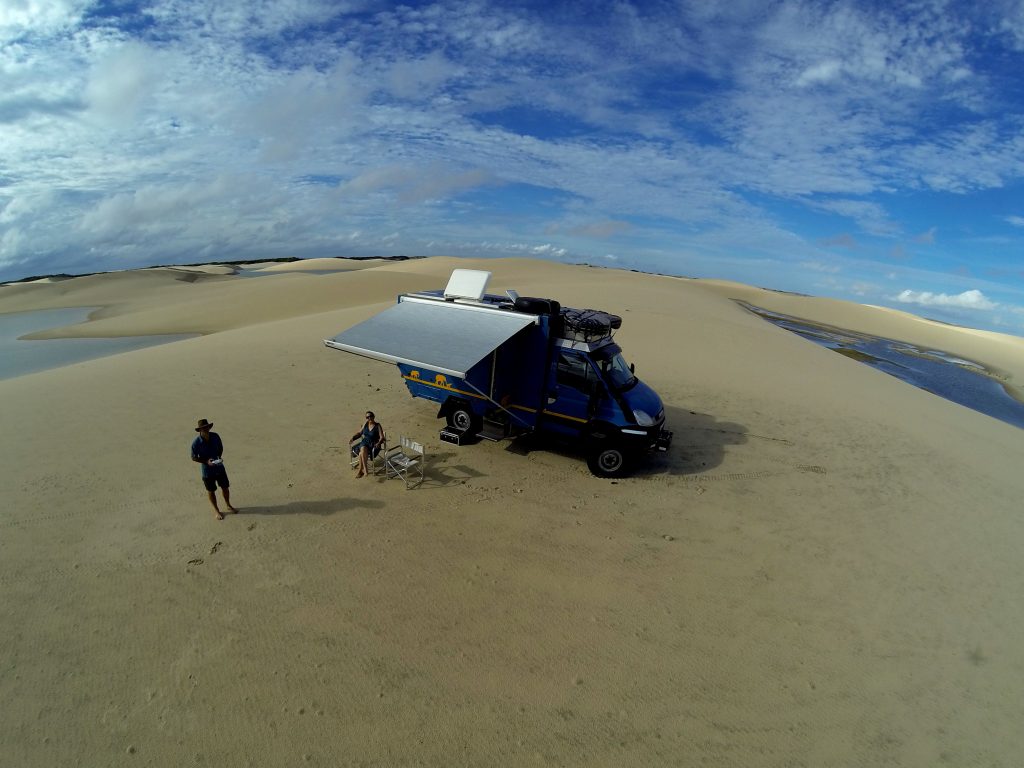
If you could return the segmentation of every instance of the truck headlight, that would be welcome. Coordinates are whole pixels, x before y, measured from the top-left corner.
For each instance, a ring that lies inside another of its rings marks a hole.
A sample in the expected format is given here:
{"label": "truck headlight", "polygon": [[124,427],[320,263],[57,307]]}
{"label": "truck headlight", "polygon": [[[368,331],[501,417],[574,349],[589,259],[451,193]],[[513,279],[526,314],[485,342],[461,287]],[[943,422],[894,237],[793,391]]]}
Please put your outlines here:
{"label": "truck headlight", "polygon": [[636,421],[639,426],[654,426],[655,421],[649,414],[642,410],[636,409],[638,410],[633,410],[633,414]]}

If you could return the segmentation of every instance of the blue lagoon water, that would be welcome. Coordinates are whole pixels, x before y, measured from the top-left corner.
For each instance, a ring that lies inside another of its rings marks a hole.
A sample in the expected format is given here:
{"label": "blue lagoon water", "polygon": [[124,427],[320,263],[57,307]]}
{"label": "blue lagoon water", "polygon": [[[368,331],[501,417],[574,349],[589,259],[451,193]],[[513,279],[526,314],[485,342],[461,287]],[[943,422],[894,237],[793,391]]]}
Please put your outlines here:
{"label": "blue lagoon water", "polygon": [[763,318],[802,337],[878,369],[922,389],[1020,428],[1024,428],[1024,404],[1012,397],[1003,385],[981,364],[938,350],[918,347],[908,343],[818,324],[739,302],[745,308]]}
{"label": "blue lagoon water", "polygon": [[86,319],[92,308],[74,308],[35,311],[0,315],[0,379],[5,379],[128,351],[188,338],[192,335],[163,335],[115,338],[84,338],[41,340],[19,340],[19,336],[43,330],[76,324]]}

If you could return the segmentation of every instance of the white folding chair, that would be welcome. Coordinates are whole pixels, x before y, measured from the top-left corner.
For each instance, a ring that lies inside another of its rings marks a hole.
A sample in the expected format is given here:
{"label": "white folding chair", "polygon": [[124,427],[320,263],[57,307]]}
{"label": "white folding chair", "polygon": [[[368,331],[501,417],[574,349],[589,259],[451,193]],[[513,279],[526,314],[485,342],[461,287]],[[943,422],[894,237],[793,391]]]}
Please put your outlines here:
{"label": "white folding chair", "polygon": [[386,453],[385,464],[386,477],[400,477],[404,479],[407,489],[412,488],[411,481],[417,477],[416,485],[422,484],[424,476],[425,454],[423,445],[404,436],[400,436],[400,445],[395,445]]}
{"label": "white folding chair", "polygon": [[[368,463],[370,472],[375,475],[386,470],[385,460],[387,449],[387,435],[384,433],[379,447],[376,452],[371,450]],[[350,468],[355,468],[358,466],[359,450],[358,444],[350,449],[351,460],[350,461]]]}

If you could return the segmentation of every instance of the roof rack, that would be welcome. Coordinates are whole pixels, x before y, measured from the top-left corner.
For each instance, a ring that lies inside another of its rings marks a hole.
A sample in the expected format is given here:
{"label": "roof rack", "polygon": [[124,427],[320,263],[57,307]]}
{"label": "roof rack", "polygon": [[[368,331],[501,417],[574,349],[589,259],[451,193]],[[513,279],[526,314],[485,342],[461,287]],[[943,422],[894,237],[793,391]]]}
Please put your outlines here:
{"label": "roof rack", "polygon": [[562,337],[568,340],[588,342],[592,342],[611,337],[614,331],[621,327],[622,320],[620,316],[593,309],[585,309],[563,308],[560,313],[563,324]]}

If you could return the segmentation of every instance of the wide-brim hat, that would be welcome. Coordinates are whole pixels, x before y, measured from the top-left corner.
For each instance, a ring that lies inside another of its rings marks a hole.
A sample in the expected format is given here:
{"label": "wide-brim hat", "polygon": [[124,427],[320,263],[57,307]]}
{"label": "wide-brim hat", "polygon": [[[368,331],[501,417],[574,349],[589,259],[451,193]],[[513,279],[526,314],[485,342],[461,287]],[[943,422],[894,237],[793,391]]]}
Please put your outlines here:
{"label": "wide-brim hat", "polygon": [[209,422],[205,419],[200,419],[196,428],[195,431],[199,432],[203,430],[212,428],[213,423]]}

